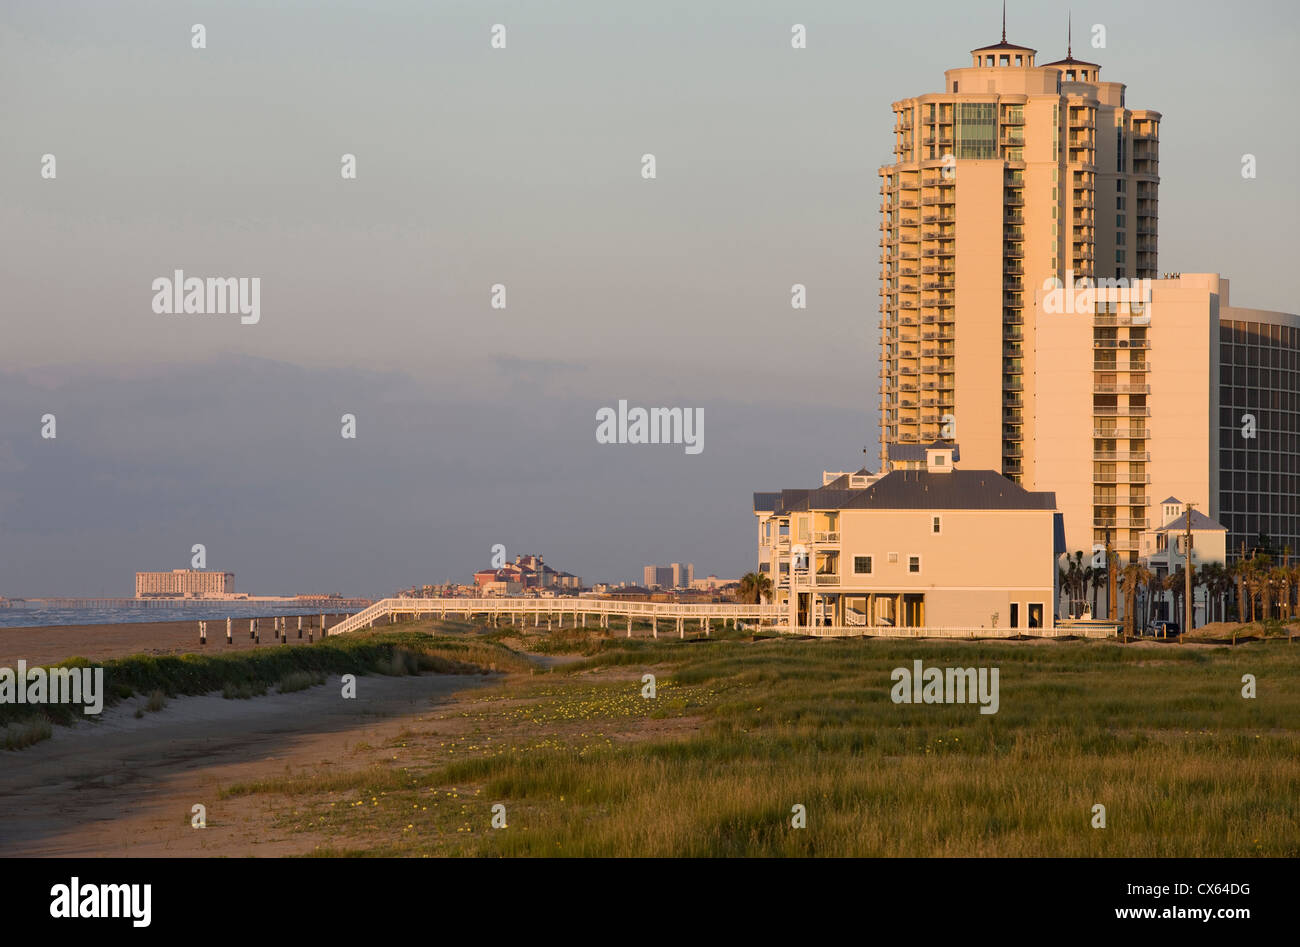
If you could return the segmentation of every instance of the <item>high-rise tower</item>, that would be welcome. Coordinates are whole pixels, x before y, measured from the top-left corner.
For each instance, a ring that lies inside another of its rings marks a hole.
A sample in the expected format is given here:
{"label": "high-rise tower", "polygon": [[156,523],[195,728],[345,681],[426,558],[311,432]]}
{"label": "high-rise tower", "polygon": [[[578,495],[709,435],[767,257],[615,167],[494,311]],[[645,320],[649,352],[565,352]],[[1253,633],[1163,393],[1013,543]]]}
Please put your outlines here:
{"label": "high-rise tower", "polygon": [[[1032,332],[1034,290],[1050,279],[1154,278],[1157,265],[1158,112],[1127,109],[1124,84],[1100,80],[1101,65],[1073,58],[1071,43],[1063,60],[1037,66],[1036,50],[1006,42],[1005,23],[1001,42],[972,50],[972,65],[946,71],[943,91],[894,102],[895,164],[880,168],[882,201],[881,410],[882,469],[888,445],[958,440],[969,467],[996,469],[1017,480],[1025,473],[1026,402],[1032,400],[1034,379]],[[1144,366],[1126,363],[1132,373]]]}

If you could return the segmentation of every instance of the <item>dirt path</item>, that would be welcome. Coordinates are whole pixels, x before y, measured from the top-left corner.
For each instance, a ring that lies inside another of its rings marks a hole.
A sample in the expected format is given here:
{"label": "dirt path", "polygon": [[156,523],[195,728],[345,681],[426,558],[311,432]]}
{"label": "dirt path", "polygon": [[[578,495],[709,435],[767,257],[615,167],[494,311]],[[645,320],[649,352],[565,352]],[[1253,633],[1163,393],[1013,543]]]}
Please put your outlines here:
{"label": "dirt path", "polygon": [[[269,832],[264,802],[254,795],[219,799],[219,786],[276,776],[305,767],[350,769],[373,756],[373,751],[459,693],[500,683],[500,676],[432,675],[389,677],[371,675],[358,678],[356,700],[342,700],[338,678],[303,692],[231,701],[217,695],[171,699],[162,711],[134,718],[141,699],[129,700],[105,711],[98,722],[55,728],[54,737],[23,751],[0,754],[0,855],[116,856],[237,855],[280,855],[310,851],[316,843],[308,836],[277,837]],[[194,804],[206,806],[208,827],[199,831],[190,826]]]}

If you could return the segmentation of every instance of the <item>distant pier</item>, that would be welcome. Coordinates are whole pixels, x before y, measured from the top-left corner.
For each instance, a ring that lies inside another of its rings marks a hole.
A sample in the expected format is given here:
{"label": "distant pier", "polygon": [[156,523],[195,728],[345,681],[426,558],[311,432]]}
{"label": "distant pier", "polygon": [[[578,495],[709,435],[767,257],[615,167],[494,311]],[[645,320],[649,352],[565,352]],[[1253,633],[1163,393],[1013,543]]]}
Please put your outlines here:
{"label": "distant pier", "polygon": [[44,598],[12,599],[0,603],[0,607],[16,604],[28,606],[67,608],[169,608],[194,606],[215,607],[223,605],[262,605],[282,607],[319,609],[323,607],[344,610],[366,607],[371,604],[371,599],[353,598],[236,598],[230,599],[176,598],[61,598]]}

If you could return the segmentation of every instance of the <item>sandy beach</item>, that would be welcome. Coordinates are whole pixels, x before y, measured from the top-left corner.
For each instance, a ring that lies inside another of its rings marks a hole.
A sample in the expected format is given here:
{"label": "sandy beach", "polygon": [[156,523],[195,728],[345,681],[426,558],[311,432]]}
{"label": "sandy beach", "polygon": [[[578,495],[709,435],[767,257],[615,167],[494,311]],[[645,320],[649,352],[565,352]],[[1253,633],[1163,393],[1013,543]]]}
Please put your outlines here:
{"label": "sandy beach", "polygon": [[[261,645],[249,639],[249,619],[236,619],[232,626],[233,643],[226,645],[224,621],[208,621],[208,646],[200,646],[198,620],[0,628],[0,666],[12,666],[21,658],[29,665],[54,663],[76,655],[94,660],[123,657],[131,654],[172,655],[204,651],[215,653],[261,647],[281,647],[276,639],[271,616],[259,619]],[[287,620],[289,646],[298,644],[296,616]],[[326,615],[326,627],[331,627],[342,619],[344,615]],[[307,643],[308,618],[304,618],[303,644]],[[310,622],[318,625],[320,616],[310,616]],[[315,641],[320,639],[318,627],[314,632]]]}
{"label": "sandy beach", "polygon": [[[221,786],[310,768],[344,772],[388,758],[383,746],[456,694],[483,687],[495,678],[472,675],[426,675],[395,677],[369,675],[360,679],[355,700],[339,700],[338,678],[303,692],[270,695],[250,700],[225,700],[219,695],[173,698],[162,712],[133,716],[141,697],[106,710],[99,721],[57,728],[52,738],[6,758],[0,769],[0,856],[57,856],[268,855],[305,854],[329,838],[269,831],[271,819],[261,798],[221,798]],[[191,824],[193,805],[206,806],[208,827],[196,832]]]}

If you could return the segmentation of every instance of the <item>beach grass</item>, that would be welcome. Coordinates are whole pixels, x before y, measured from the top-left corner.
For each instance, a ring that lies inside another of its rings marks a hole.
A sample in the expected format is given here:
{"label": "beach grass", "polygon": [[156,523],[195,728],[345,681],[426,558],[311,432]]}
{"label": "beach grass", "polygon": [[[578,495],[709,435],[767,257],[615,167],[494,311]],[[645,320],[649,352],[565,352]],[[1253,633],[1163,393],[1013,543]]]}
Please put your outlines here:
{"label": "beach grass", "polygon": [[[314,835],[322,852],[381,855],[666,856],[1300,856],[1300,653],[1282,640],[1230,647],[1125,645],[1110,642],[747,641],[736,637],[699,643],[621,639],[607,635],[596,653],[537,677],[515,676],[498,694],[468,696],[461,718],[427,723],[404,735],[392,760],[345,772],[305,773],[227,788],[227,793],[274,796],[277,826]],[[1000,668],[1000,704],[997,714],[980,714],[976,704],[897,704],[890,699],[891,671],[921,658],[927,666]],[[507,828],[492,828],[492,804],[505,805]],[[657,697],[641,697],[646,672],[656,675]],[[1256,677],[1257,697],[1241,696],[1246,674]],[[566,646],[583,655],[594,642],[570,639]]]}
{"label": "beach grass", "polygon": [[[228,654],[136,655],[93,663],[84,657],[74,657],[47,667],[103,667],[104,707],[138,694],[150,695],[145,708],[159,711],[170,697],[218,692],[227,698],[244,699],[259,696],[287,681],[292,685],[297,681],[344,673],[398,675],[425,673],[474,674],[530,668],[530,661],[499,643],[461,635],[443,635],[439,622],[424,622],[416,629],[367,631],[327,638],[315,644],[241,651]],[[81,705],[0,703],[0,728],[16,725],[36,734],[51,732],[39,723],[66,725],[95,718],[84,714]],[[36,739],[6,737],[6,749],[29,745]]]}

